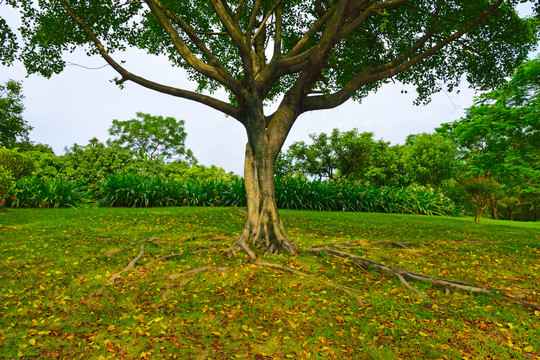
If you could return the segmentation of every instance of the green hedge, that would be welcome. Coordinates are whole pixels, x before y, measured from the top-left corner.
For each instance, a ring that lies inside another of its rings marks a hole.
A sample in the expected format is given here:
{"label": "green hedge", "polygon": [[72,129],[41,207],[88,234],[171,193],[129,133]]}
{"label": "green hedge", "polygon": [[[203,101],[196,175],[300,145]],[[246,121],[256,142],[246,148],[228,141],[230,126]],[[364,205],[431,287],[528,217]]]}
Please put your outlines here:
{"label": "green hedge", "polygon": [[[198,181],[192,180],[181,182],[166,177],[144,175],[134,172],[120,172],[109,176],[99,184],[99,189],[91,195],[74,182],[55,179],[39,179],[33,176],[17,180],[15,200],[11,202],[11,206],[32,207],[48,207],[79,206],[86,203],[96,203],[100,206],[141,207],[172,206],[235,206],[242,207],[246,205],[246,197],[243,179]],[[300,178],[275,178],[276,200],[279,208],[336,211],[375,212],[435,215],[455,215],[455,204],[441,193],[422,187],[411,187],[405,188],[366,186],[355,183],[342,183],[326,181],[310,181]]]}
{"label": "green hedge", "polygon": [[13,207],[28,207],[35,208],[39,207],[43,208],[56,207],[77,207],[91,201],[84,187],[73,181],[59,178],[39,178],[35,176],[28,176],[16,181],[14,188],[14,193],[9,200],[9,204]]}

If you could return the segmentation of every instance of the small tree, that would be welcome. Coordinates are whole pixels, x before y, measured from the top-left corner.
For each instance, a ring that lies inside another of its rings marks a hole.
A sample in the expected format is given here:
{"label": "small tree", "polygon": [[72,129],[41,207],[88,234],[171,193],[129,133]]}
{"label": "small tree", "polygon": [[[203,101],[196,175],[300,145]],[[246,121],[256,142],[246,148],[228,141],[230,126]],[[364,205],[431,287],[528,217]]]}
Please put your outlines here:
{"label": "small tree", "polygon": [[24,142],[28,140],[29,133],[32,128],[23,118],[22,114],[24,110],[22,89],[22,85],[14,80],[10,80],[4,84],[0,84],[0,147],[12,148],[15,147],[18,141]]}
{"label": "small tree", "polygon": [[10,171],[14,179],[17,180],[28,175],[30,175],[35,168],[35,165],[32,159],[24,153],[19,152],[18,149],[14,149],[0,148],[0,165],[4,167],[8,171]]}
{"label": "small tree", "polygon": [[75,144],[71,147],[65,149],[65,166],[61,175],[64,175],[80,184],[88,186],[92,189],[96,189],[100,181],[104,179],[109,175],[123,169],[134,160],[133,153],[117,145],[111,146],[107,146],[93,137],[86,146]]}
{"label": "small tree", "polygon": [[197,163],[191,150],[185,148],[184,143],[187,135],[184,129],[184,121],[175,119],[171,117],[154,116],[140,112],[137,112],[137,118],[125,121],[113,120],[113,124],[109,130],[109,135],[117,137],[108,143],[112,145],[118,145],[126,148],[141,156],[147,156],[150,160],[165,159],[169,160],[184,157],[192,163]]}
{"label": "small tree", "polygon": [[[457,144],[461,160],[465,165],[465,177],[474,176],[481,176],[494,179],[513,191],[507,195],[511,198],[516,196],[515,192],[519,189],[520,194],[533,194],[533,197],[523,196],[521,202],[538,197],[540,193],[540,123],[540,56],[519,66],[508,83],[476,98],[474,105],[467,109],[466,116],[454,122],[443,124],[437,131]],[[493,197],[491,205],[492,212],[497,218],[497,199]],[[509,207],[513,204],[510,200]]]}
{"label": "small tree", "polygon": [[481,177],[471,177],[463,183],[464,190],[467,192],[475,206],[475,222],[480,222],[481,217],[487,208],[489,207],[492,200],[500,190],[500,184],[489,178]]}

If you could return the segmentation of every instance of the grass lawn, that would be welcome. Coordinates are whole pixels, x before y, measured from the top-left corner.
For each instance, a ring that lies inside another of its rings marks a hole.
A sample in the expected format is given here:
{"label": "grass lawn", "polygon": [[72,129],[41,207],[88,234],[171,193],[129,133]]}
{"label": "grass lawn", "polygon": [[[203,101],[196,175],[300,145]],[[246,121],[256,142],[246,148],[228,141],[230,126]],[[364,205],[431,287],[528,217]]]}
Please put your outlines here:
{"label": "grass lawn", "polygon": [[[427,296],[422,298],[402,285],[397,279],[334,257],[318,256],[304,252],[297,256],[260,256],[262,260],[317,276],[309,277],[247,263],[244,253],[230,260],[224,255],[241,231],[244,215],[236,208],[192,208],[184,207],[139,209],[8,209],[0,213],[0,359],[23,357],[101,359],[175,358],[190,359],[540,359],[540,311],[528,309],[499,295],[474,295],[466,293],[448,293],[440,288],[410,283]],[[304,248],[321,244],[347,242],[359,245],[345,250],[372,260],[425,274],[504,289],[530,290],[523,299],[540,304],[540,224],[483,220],[479,225],[468,219],[365,213],[340,213],[297,211],[281,211],[288,235]],[[114,283],[104,287],[108,279],[127,267],[137,257],[134,267],[119,274]],[[355,288],[360,300],[329,283]],[[389,246],[393,242],[408,243],[407,248]],[[169,254],[178,254],[164,261],[152,261]],[[148,238],[157,238],[150,242],[134,243]]]}

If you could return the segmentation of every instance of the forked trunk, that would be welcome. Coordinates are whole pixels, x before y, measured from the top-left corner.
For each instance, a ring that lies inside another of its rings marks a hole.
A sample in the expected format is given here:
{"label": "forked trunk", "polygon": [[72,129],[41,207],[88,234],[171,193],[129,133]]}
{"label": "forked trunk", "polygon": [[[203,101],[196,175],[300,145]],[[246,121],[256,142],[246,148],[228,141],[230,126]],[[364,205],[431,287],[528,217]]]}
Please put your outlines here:
{"label": "forked trunk", "polygon": [[285,253],[294,254],[298,253],[298,246],[288,238],[286,234],[278,212],[275,196],[274,173],[274,158],[266,151],[255,156],[251,145],[248,143],[246,147],[246,152],[244,178],[247,198],[246,220],[242,233],[235,246],[231,251],[233,253],[243,250],[247,252],[252,258],[256,257],[249,246],[251,245],[266,252],[275,254],[285,252]]}

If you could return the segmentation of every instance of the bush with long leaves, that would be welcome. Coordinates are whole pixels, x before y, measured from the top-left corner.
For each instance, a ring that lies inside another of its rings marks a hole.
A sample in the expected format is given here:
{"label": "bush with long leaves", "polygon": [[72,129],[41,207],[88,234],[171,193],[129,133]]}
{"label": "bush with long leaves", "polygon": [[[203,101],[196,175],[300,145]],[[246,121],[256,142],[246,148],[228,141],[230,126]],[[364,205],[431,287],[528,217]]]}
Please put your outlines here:
{"label": "bush with long leaves", "polygon": [[[367,186],[353,182],[312,181],[299,177],[276,178],[276,199],[279,208],[290,209],[365,212],[376,212],[437,215],[453,215],[456,210],[453,202],[440,193],[423,187],[410,187],[406,188]],[[228,181],[218,179],[201,181],[193,180],[182,182],[167,177],[129,172],[117,172],[101,182],[95,201],[101,206],[147,207],[168,206],[246,206],[246,197],[243,179],[239,178]],[[17,187],[18,194],[17,199],[13,202],[13,206],[41,207],[48,206],[73,206],[84,202],[67,202],[63,200],[76,198],[69,194],[69,186],[83,195],[81,187],[76,187],[72,183],[50,179],[40,180],[34,177],[19,180]]]}
{"label": "bush with long leaves", "polygon": [[27,176],[16,181],[14,189],[14,194],[13,199],[10,199],[12,207],[28,207],[37,208],[35,207],[46,208],[75,207],[80,206],[89,201],[84,187],[73,181],[60,178],[39,178],[35,176]]}
{"label": "bush with long leaves", "polygon": [[279,208],[295,209],[341,211],[398,213],[411,214],[440,215],[452,215],[455,211],[455,207],[452,201],[439,192],[423,187],[410,187],[406,188],[388,187],[366,186],[357,183],[322,181],[309,181],[305,179],[292,177],[283,179],[276,177],[276,199]]}

